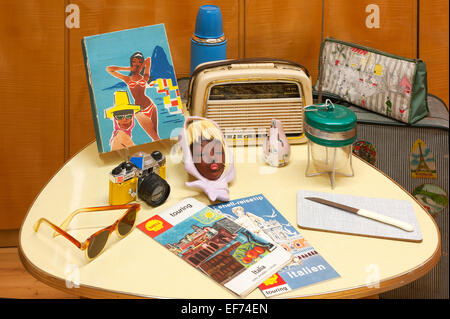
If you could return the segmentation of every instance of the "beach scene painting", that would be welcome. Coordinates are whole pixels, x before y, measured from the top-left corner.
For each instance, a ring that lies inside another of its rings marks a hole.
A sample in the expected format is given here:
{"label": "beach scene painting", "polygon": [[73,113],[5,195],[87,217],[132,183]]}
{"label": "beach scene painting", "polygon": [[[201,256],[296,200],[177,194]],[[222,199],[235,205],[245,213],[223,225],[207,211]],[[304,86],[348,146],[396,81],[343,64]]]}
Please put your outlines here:
{"label": "beach scene painting", "polygon": [[93,117],[98,149],[99,153],[114,151],[177,136],[184,122],[184,114],[166,32],[163,24],[155,25],[90,36],[83,38],[82,44]]}

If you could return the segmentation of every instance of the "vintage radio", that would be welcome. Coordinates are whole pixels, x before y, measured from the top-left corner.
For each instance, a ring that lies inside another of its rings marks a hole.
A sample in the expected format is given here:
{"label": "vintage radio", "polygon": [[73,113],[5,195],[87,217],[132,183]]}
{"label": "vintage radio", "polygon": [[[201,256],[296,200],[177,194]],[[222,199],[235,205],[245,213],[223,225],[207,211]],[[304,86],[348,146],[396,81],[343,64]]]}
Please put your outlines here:
{"label": "vintage radio", "polygon": [[291,61],[259,58],[210,62],[201,64],[194,71],[189,82],[187,108],[191,115],[206,117],[215,121],[220,127],[230,145],[255,144],[260,144],[268,132],[272,119],[280,120],[290,144],[296,144],[306,142],[306,138],[304,134],[304,108],[312,103],[312,91],[310,74],[304,67]]}

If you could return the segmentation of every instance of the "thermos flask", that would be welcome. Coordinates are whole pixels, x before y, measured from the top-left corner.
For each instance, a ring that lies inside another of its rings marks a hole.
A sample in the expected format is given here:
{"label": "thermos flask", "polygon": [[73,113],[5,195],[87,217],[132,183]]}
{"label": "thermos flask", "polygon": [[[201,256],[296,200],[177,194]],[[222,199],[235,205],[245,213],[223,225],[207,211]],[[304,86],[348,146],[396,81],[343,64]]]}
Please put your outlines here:
{"label": "thermos flask", "polygon": [[191,76],[196,67],[200,64],[206,62],[226,59],[227,41],[223,31],[223,23],[220,8],[214,5],[204,5],[199,8],[196,19],[196,24],[194,33],[191,39],[191,68],[190,72]]}

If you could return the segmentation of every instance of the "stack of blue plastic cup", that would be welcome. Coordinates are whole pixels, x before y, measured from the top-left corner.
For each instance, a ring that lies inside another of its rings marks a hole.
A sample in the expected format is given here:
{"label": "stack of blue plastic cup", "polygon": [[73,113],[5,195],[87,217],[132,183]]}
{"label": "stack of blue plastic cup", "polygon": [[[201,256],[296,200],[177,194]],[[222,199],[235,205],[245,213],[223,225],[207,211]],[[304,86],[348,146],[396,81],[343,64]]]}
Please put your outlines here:
{"label": "stack of blue plastic cup", "polygon": [[204,5],[199,8],[196,19],[196,23],[194,35],[191,39],[191,75],[196,67],[200,64],[206,62],[226,59],[226,54],[227,40],[224,34],[223,29],[222,15],[221,14],[220,8],[214,5]]}

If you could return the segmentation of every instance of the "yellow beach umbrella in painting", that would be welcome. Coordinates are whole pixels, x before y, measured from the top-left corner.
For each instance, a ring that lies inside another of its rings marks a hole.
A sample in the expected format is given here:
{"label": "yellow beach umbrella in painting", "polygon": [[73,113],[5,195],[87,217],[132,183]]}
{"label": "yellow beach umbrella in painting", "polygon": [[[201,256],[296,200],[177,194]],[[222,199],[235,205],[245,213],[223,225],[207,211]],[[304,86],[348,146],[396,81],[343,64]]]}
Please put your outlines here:
{"label": "yellow beach umbrella in painting", "polygon": [[109,119],[113,118],[113,114],[116,112],[121,111],[131,110],[135,113],[139,111],[140,110],[140,106],[130,104],[128,93],[125,91],[116,91],[114,94],[115,104],[114,106],[109,108],[105,110],[105,118],[109,118]]}

